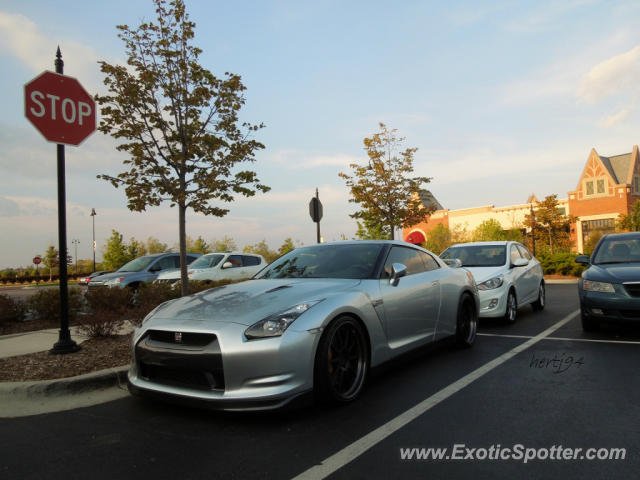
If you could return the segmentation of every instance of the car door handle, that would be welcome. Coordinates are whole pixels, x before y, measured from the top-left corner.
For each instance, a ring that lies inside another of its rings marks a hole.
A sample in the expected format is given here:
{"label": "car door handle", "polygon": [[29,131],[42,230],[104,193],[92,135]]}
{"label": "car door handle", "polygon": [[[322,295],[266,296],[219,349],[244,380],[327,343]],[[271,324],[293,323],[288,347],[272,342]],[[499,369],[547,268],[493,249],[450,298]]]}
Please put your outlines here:
{"label": "car door handle", "polygon": [[439,286],[439,281],[433,281],[431,284],[432,288],[433,287]]}

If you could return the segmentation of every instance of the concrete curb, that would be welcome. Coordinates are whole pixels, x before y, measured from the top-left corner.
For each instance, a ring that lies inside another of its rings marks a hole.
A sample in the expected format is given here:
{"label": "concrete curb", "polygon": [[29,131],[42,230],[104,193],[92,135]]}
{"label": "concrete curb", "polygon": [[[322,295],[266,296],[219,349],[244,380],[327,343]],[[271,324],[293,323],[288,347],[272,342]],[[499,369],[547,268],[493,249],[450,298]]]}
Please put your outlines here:
{"label": "concrete curb", "polygon": [[59,396],[81,394],[97,390],[105,389],[113,387],[119,387],[126,388],[126,379],[129,365],[87,373],[79,376],[47,380],[19,382],[0,382],[0,398],[5,397],[10,397],[28,399],[33,399],[36,397],[44,397]]}
{"label": "concrete curb", "polygon": [[545,279],[545,283],[548,284],[577,284],[579,280],[579,279],[575,278],[577,279]]}

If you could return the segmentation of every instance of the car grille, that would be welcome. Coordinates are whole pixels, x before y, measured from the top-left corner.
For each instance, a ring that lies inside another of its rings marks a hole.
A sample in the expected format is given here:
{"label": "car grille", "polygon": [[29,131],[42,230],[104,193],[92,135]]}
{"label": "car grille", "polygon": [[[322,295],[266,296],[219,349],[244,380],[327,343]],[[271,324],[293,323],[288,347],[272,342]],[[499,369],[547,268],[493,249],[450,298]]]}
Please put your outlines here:
{"label": "car grille", "polygon": [[135,355],[141,377],[149,381],[164,385],[209,391],[214,390],[219,391],[225,388],[221,353],[216,335],[204,333],[149,330],[138,342],[135,348]]}
{"label": "car grille", "polygon": [[640,297],[640,283],[627,283],[625,284],[624,285],[625,289],[630,296],[636,297]]}

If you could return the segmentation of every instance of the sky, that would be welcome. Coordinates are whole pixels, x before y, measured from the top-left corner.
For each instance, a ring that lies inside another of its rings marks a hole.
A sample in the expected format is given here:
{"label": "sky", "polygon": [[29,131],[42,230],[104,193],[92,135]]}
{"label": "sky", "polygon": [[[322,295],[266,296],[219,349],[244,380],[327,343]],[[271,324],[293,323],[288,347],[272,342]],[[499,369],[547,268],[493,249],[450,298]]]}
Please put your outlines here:
{"label": "sky", "polygon": [[[606,156],[630,152],[640,141],[640,2],[575,0],[530,2],[340,1],[247,1],[187,0],[187,9],[197,28],[194,44],[203,49],[200,63],[218,77],[229,71],[241,75],[246,88],[242,120],[267,125],[254,137],[265,145],[252,167],[271,191],[228,204],[229,214],[221,218],[188,213],[186,234],[208,240],[231,236],[240,247],[265,239],[274,250],[288,237],[301,244],[315,243],[316,229],[308,214],[308,202],[318,188],[325,212],[320,227],[325,241],[354,237],[357,222],[348,215],[356,210],[339,172],[349,172],[350,163],[367,164],[362,140],[378,131],[380,122],[398,130],[407,147],[416,147],[414,174],[433,178],[427,186],[445,208],[456,209],[485,205],[500,206],[523,203],[532,192],[539,198],[553,193],[564,199],[575,187],[591,148]],[[155,17],[151,0],[80,1],[0,0],[0,96],[0,268],[30,266],[32,257],[57,244],[56,146],[46,141],[24,116],[24,84],[45,70],[54,70],[54,52],[59,44],[65,63],[64,74],[76,77],[91,94],[104,92],[98,60],[124,64],[124,46],[117,36],[116,24],[136,26]],[[98,260],[112,229],[141,241],[153,236],[172,246],[178,242],[178,211],[166,204],[139,213],[128,211],[125,193],[95,176],[119,173],[126,157],[115,150],[116,140],[97,132],[78,147],[66,147],[67,239],[79,239],[78,257],[91,259],[92,227],[90,212],[94,207]]]}

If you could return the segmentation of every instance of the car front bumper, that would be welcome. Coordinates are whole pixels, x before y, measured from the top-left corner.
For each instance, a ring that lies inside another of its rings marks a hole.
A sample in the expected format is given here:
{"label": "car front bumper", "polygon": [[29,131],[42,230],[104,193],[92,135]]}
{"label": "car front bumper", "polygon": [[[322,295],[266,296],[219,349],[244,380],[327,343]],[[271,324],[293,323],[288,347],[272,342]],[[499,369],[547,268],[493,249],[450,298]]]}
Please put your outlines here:
{"label": "car front bumper", "polygon": [[[279,408],[313,390],[313,372],[316,347],[320,334],[287,330],[283,336],[249,341],[243,336],[247,326],[233,323],[220,323],[201,329],[191,323],[179,325],[174,322],[165,325],[155,322],[152,327],[139,329],[134,335],[133,356],[134,360],[128,375],[128,387],[133,394],[158,398],[173,402],[199,405],[222,410],[263,410]],[[180,342],[174,341],[178,332],[182,337]]]}
{"label": "car front bumper", "polygon": [[580,290],[580,303],[583,314],[589,318],[598,321],[620,323],[636,323],[640,324],[640,297],[633,297],[621,294],[617,292],[615,294],[598,292],[585,291]]}
{"label": "car front bumper", "polygon": [[508,286],[503,283],[503,285],[495,289],[489,290],[482,290],[478,289],[480,304],[480,310],[479,314],[480,318],[493,318],[502,317],[505,315],[507,302]]}

